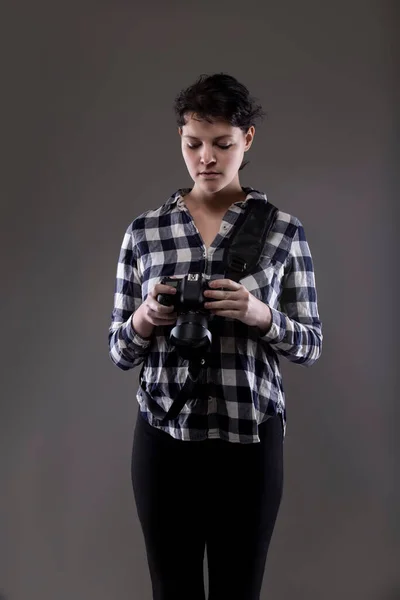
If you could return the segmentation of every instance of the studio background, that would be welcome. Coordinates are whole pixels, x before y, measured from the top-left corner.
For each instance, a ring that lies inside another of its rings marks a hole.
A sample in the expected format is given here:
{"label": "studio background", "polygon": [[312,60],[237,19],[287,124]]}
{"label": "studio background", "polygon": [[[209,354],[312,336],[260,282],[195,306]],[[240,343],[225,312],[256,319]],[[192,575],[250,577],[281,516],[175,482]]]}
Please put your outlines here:
{"label": "studio background", "polygon": [[[266,192],[271,202],[302,221],[313,256],[324,341],[321,359],[309,369],[280,360],[287,403],[284,495],[268,558],[262,597],[277,600],[394,600],[400,597],[398,529],[394,523],[399,501],[394,488],[394,443],[395,357],[393,275],[396,271],[394,186],[396,106],[394,85],[396,14],[389,3],[357,0],[327,2],[284,0],[277,2],[219,2],[208,7],[175,2],[84,2],[9,2],[3,20],[2,135],[4,147],[2,209],[2,395],[0,407],[0,590],[8,600],[150,599],[150,579],[130,481],[130,458],[137,407],[138,368],[124,373],[110,363],[107,344],[119,247],[128,224],[143,211],[160,206],[178,188],[192,185],[183,160],[172,107],[175,95],[203,73],[228,72],[246,85],[269,115],[257,130],[240,183]],[[190,506],[182,506],[182,519],[190,519]],[[179,476],[179,467],[171,464],[171,477]]]}

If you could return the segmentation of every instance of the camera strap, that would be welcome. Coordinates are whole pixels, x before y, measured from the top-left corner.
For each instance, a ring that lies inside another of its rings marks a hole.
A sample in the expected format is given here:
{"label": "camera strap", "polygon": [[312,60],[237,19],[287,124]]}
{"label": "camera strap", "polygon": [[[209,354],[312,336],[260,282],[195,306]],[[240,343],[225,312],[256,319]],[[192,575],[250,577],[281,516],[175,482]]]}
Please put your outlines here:
{"label": "camera strap", "polygon": [[272,227],[276,219],[278,209],[272,203],[250,198],[247,203],[242,224],[233,232],[224,253],[223,262],[223,269],[225,273],[225,278],[230,279],[237,282],[250,273],[256,266],[260,259],[262,251],[264,247],[266,238]]}
{"label": "camera strap", "polygon": [[[225,273],[225,278],[238,282],[253,270],[259,261],[267,236],[274,224],[279,209],[269,202],[261,201],[251,197],[248,201],[242,221],[229,239],[228,244],[224,251],[223,262],[223,269]],[[207,352],[202,351],[198,352],[193,352],[189,360],[188,375],[187,380],[167,412],[161,408],[140,383],[140,390],[150,410],[162,425],[176,418],[187,401],[192,398],[202,369],[207,369]],[[143,364],[138,381],[141,382],[144,366]]]}

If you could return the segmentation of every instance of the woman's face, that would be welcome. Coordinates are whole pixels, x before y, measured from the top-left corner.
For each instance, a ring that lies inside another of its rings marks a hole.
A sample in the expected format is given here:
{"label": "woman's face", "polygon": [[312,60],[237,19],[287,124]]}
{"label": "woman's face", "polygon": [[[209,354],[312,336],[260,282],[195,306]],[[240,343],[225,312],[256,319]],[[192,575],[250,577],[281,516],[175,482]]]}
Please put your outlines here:
{"label": "woman's face", "polygon": [[[191,115],[186,115],[186,125],[178,129],[181,136],[182,153],[189,173],[195,183],[195,187],[205,194],[214,194],[231,184],[235,185],[239,183],[238,171],[242,163],[244,154],[250,147],[254,136],[255,130],[252,125],[246,135],[239,127],[234,127],[223,120],[214,120],[212,124],[204,120],[198,120]],[[206,171],[213,171],[219,173],[211,177],[200,174]]]}

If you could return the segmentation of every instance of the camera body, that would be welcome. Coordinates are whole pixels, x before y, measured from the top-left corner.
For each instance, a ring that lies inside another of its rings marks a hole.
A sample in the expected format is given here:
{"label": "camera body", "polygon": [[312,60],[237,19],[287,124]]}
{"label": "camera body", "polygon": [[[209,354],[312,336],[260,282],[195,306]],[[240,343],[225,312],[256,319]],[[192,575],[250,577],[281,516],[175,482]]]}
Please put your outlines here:
{"label": "camera body", "polygon": [[211,333],[208,328],[208,318],[209,312],[204,308],[204,304],[207,300],[204,295],[204,291],[209,289],[208,280],[200,273],[189,274],[182,278],[178,279],[167,277],[162,278],[160,283],[176,288],[176,294],[157,294],[157,301],[161,304],[167,306],[173,306],[178,316],[176,324],[172,330],[170,336],[170,340],[175,346],[179,347],[181,355],[186,358],[190,356],[190,352],[207,350],[211,344],[212,338]]}
{"label": "camera body", "polygon": [[167,294],[160,294],[156,297],[158,302],[166,306],[174,306],[175,310],[178,314],[193,311],[205,311],[204,304],[206,300],[203,293],[207,289],[209,289],[208,282],[201,273],[196,274],[189,274],[182,278],[178,279],[167,277],[163,278],[160,283],[174,287],[177,291],[175,295]]}

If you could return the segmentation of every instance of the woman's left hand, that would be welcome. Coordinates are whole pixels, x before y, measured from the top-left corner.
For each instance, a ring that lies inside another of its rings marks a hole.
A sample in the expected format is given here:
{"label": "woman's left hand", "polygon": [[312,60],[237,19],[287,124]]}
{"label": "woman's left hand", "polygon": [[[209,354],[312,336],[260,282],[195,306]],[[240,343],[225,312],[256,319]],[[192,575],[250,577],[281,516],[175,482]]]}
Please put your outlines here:
{"label": "woman's left hand", "polygon": [[252,294],[242,285],[229,279],[221,279],[209,281],[209,287],[214,288],[225,288],[224,291],[216,289],[204,290],[204,297],[211,299],[203,305],[214,315],[236,319],[250,326],[258,327],[262,333],[266,333],[269,329],[272,321],[272,316],[271,311],[268,305],[258,299]]}

